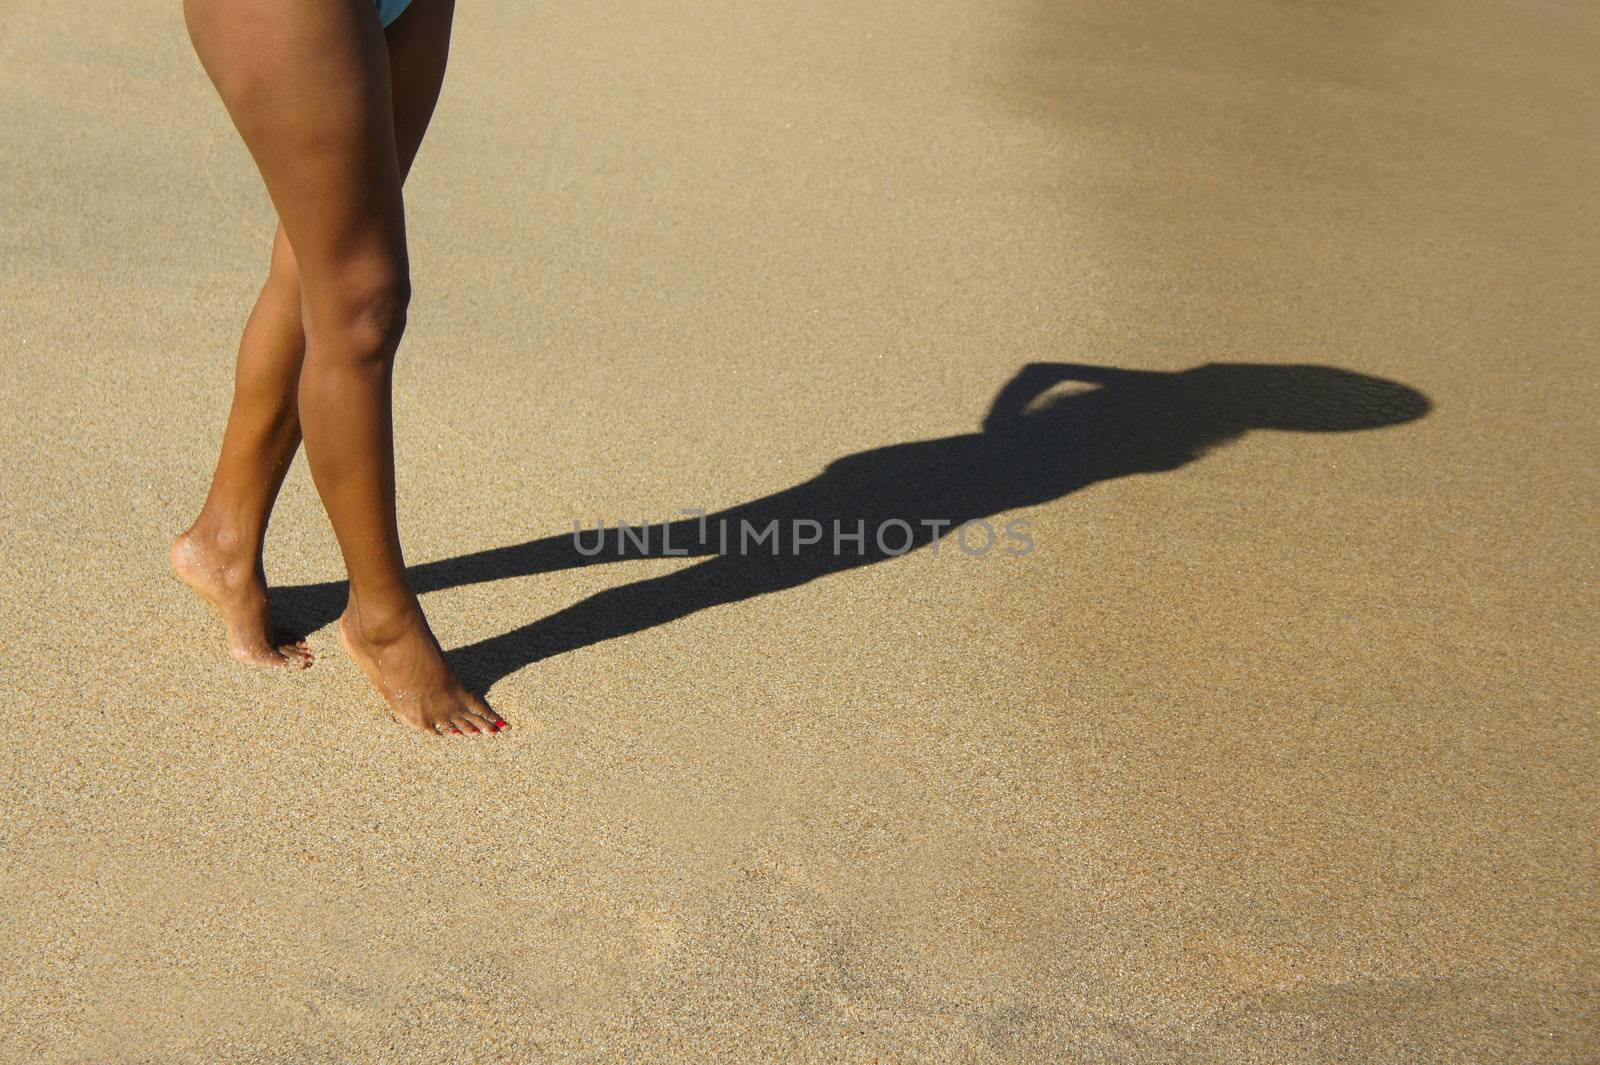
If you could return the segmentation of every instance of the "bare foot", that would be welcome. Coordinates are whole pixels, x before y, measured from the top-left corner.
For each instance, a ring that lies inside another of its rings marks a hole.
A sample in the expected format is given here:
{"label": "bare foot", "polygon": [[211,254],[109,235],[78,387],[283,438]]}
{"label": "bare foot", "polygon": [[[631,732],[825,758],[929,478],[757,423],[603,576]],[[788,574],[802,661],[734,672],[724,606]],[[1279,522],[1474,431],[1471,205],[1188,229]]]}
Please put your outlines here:
{"label": "bare foot", "polygon": [[510,727],[483,699],[465,688],[445,661],[441,649],[420,611],[396,624],[363,627],[353,606],[340,618],[339,629],[345,647],[384,698],[398,721],[414,729],[437,734],[489,735]]}
{"label": "bare foot", "polygon": [[290,640],[273,629],[270,619],[265,578],[255,557],[231,552],[195,528],[177,537],[169,553],[175,574],[222,614],[232,658],[248,664],[293,669],[306,669],[313,663],[313,654],[305,640]]}

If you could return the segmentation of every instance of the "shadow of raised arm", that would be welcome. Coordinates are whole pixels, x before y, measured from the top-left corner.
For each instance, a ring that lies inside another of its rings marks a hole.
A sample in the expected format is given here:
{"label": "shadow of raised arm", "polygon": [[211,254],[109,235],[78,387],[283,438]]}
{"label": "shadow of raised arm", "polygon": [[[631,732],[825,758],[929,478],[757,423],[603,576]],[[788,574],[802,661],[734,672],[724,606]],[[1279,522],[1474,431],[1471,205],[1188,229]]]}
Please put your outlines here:
{"label": "shadow of raised arm", "polygon": [[1105,386],[1116,386],[1159,376],[1151,372],[1073,363],[1031,362],[1021,368],[998,392],[982,425],[984,432],[1003,431],[1019,419],[1033,402],[1056,385],[1069,381]]}

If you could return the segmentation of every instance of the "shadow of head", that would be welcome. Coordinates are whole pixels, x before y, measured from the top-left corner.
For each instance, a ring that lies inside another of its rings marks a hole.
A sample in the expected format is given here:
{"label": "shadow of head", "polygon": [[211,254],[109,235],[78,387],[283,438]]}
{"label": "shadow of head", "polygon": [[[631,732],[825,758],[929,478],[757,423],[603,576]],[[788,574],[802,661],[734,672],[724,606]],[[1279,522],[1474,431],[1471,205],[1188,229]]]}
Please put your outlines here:
{"label": "shadow of head", "polygon": [[984,422],[985,438],[1005,457],[1005,477],[1024,476],[1017,470],[1045,470],[1053,460],[1094,479],[1175,468],[1257,429],[1297,432],[1349,432],[1398,425],[1424,417],[1432,405],[1418,390],[1391,380],[1334,367],[1308,364],[1207,363],[1182,371],[1147,371],[1081,364],[1037,362],[1025,366],[999,391]]}
{"label": "shadow of head", "polygon": [[1422,417],[1432,409],[1429,400],[1420,392],[1399,382],[1328,366],[1237,363],[1209,363],[1180,374],[1194,399],[1209,409],[1214,416],[1245,429],[1266,429],[1303,432],[1342,432],[1374,429],[1406,423]]}
{"label": "shadow of head", "polygon": [[1201,439],[1235,436],[1256,428],[1300,432],[1345,432],[1394,426],[1421,418],[1432,410],[1430,400],[1415,388],[1384,378],[1324,365],[1215,362],[1176,372],[1135,370],[1071,363],[1034,362],[1025,366],[997,393],[983,427],[990,432],[1051,430],[1066,421],[1092,425],[1104,418],[1122,423],[1119,427],[1130,435],[1190,433]]}

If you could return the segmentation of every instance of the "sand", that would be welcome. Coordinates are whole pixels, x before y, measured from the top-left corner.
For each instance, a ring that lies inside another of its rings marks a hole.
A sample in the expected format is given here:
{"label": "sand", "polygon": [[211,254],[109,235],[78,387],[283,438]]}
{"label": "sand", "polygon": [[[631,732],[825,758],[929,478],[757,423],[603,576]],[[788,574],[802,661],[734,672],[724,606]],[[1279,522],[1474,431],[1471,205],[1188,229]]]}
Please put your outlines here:
{"label": "sand", "polygon": [[[0,634],[7,741],[0,748],[0,1058],[9,1062],[825,1061],[830,1062],[1575,1062],[1600,1060],[1595,679],[1600,17],[1586,4],[991,3],[530,5],[464,2],[449,81],[408,192],[416,300],[397,375],[402,524],[436,629],[516,728],[493,743],[430,740],[392,725],[327,626],[342,569],[302,460],[289,477],[268,549],[269,572],[322,658],[303,676],[252,674],[227,661],[218,624],[166,571],[165,548],[200,503],[227,407],[234,341],[263,272],[273,218],[256,174],[190,51],[176,4],[0,6],[0,353],[3,357]],[[823,502],[842,484],[853,505],[959,502],[1030,523],[1031,554],[922,549],[863,565],[805,568],[657,557],[572,566],[571,523]],[[1021,443],[1006,466],[975,435],[998,392],[1027,363],[1077,364],[1162,383],[1204,363],[1315,364],[1400,383],[1427,401],[1393,424],[1352,432],[1257,427],[1190,448],[1194,404],[1110,406],[1084,383],[1052,385],[1059,437]]]}

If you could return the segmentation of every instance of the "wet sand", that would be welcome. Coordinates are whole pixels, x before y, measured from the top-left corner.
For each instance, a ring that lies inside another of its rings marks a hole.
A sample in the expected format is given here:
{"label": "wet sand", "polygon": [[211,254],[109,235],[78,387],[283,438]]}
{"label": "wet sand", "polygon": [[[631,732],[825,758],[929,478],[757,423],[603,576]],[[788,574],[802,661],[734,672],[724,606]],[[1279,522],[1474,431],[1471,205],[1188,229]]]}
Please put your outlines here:
{"label": "wet sand", "polygon": [[[1584,4],[1001,3],[522,5],[463,3],[445,96],[407,192],[416,299],[397,377],[402,526],[437,632],[516,729],[493,742],[436,741],[393,727],[330,628],[339,557],[301,459],[285,488],[267,558],[287,619],[309,629],[319,664],[292,678],[235,668],[207,609],[166,573],[166,545],[199,506],[225,415],[235,338],[264,270],[273,217],[255,172],[189,49],[176,5],[0,8],[0,345],[7,371],[0,425],[0,639],[7,741],[0,749],[0,1060],[20,1061],[1582,1062],[1600,1060],[1595,682],[1600,19]],[[1026,519],[1033,552],[968,554],[951,541],[857,564],[666,557],[582,561],[567,545],[573,521],[667,519],[682,507],[742,515]],[[1368,400],[1310,395],[1249,370],[1248,403],[1182,372],[1211,363],[1331,367],[1413,389],[1386,425],[1354,430]],[[1025,430],[979,433],[1001,389],[1030,363],[1052,364],[1014,413]]]}

